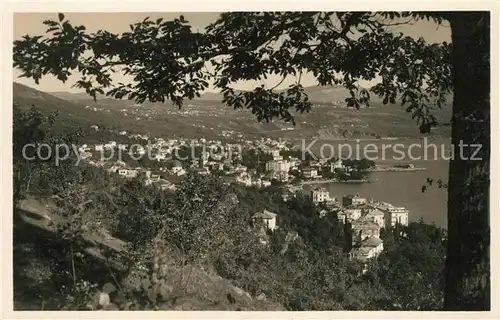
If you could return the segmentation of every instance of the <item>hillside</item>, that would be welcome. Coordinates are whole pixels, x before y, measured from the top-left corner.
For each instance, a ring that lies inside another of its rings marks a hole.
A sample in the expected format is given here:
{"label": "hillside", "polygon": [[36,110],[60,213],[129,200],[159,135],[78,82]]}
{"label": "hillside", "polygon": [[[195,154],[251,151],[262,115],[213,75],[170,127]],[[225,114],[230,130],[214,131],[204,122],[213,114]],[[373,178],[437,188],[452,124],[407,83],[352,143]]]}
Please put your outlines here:
{"label": "hillside", "polygon": [[[405,137],[416,138],[421,137],[415,120],[400,105],[383,105],[375,96],[370,108],[355,109],[340,107],[333,102],[343,100],[347,95],[346,89],[339,87],[307,87],[306,91],[315,105],[309,114],[296,114],[296,126],[278,121],[267,123],[258,123],[251,112],[247,110],[234,110],[221,103],[221,95],[216,93],[208,93],[196,100],[188,101],[180,110],[171,104],[146,103],[139,106],[132,101],[105,98],[95,101],[81,93],[57,93],[49,94],[18,84],[14,82],[14,101],[22,105],[34,104],[44,111],[51,112],[56,110],[60,112],[64,124],[73,126],[77,125],[88,127],[93,124],[113,129],[139,133],[148,133],[154,136],[194,138],[202,136],[209,138],[221,138],[231,132],[233,137],[250,139],[264,137],[293,139],[310,138],[331,139],[374,139],[380,137]],[[448,123],[451,113],[451,108],[448,106],[434,113],[441,123]],[[449,136],[449,126],[440,126],[433,131],[433,135]]]}
{"label": "hillside", "polygon": [[[310,86],[304,88],[305,92],[310,98],[313,103],[330,103],[345,99],[349,94],[348,90],[341,86]],[[79,93],[59,92],[51,92],[50,94],[60,98],[72,101],[88,101],[90,96],[83,92]],[[206,92],[199,97],[192,100],[192,102],[197,101],[202,101],[221,102],[224,94],[215,92]],[[375,96],[371,99],[376,102],[381,99]],[[107,99],[107,97],[103,96],[99,99],[102,100]]]}
{"label": "hillside", "polygon": [[[65,218],[60,215],[51,199],[37,199],[29,197],[20,202],[15,212],[15,233],[16,243],[14,247],[14,254],[16,258],[16,265],[15,276],[16,286],[14,302],[15,310],[39,310],[36,299],[30,296],[33,292],[33,283],[36,282],[43,291],[55,290],[56,284],[46,282],[42,284],[44,273],[33,274],[28,271],[41,266],[51,265],[50,254],[42,258],[41,251],[46,252],[57,238],[57,226],[66,222]],[[189,295],[177,293],[174,289],[178,284],[182,270],[175,264],[175,260],[179,258],[171,247],[167,246],[163,254],[168,257],[164,266],[169,275],[166,281],[161,284],[165,302],[158,306],[160,310],[220,310],[233,311],[237,310],[256,311],[285,311],[284,307],[273,301],[258,299],[232,284],[229,280],[221,278],[211,269],[194,266],[190,275],[191,280],[187,289]],[[121,257],[125,250],[126,245],[124,241],[113,237],[105,230],[90,230],[83,234],[83,242],[82,249],[85,253],[85,263],[92,262],[92,274],[85,274],[83,270],[86,266],[77,266],[85,276],[90,278],[99,283],[101,288],[106,282],[114,282],[113,278],[109,276],[106,268],[111,268],[119,274],[124,264]],[[133,276],[128,276],[122,284],[139,287],[143,284]],[[56,310],[57,303],[53,297],[47,297],[45,310]],[[97,307],[99,298],[88,300],[86,305]],[[119,304],[118,298],[113,298],[111,304]],[[21,268],[29,277],[22,277]],[[228,301],[227,295],[232,296],[233,300]],[[112,253],[113,259],[106,258]],[[175,305],[169,300],[176,299]],[[47,272],[55,272],[49,268]]]}

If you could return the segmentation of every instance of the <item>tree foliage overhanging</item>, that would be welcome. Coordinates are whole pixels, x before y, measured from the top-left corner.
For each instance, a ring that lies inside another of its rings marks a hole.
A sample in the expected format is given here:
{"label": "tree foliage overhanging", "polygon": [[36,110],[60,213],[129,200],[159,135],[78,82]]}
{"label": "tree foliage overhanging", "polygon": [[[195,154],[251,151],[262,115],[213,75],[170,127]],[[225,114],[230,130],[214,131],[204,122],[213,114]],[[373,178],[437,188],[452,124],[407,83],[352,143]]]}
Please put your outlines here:
{"label": "tree foliage overhanging", "polygon": [[[234,12],[223,14],[202,32],[193,31],[189,22],[182,16],[172,21],[146,19],[130,26],[130,31],[117,34],[102,30],[88,34],[84,25],[74,26],[60,13],[58,21],[43,21],[48,28],[45,36],[27,36],[14,43],[14,66],[23,71],[22,76],[32,78],[37,82],[48,73],[65,82],[74,73],[82,76],[74,85],[85,89],[90,95],[103,94],[117,98],[127,97],[141,103],[145,101],[162,102],[169,100],[180,107],[184,100],[199,96],[211,83],[224,94],[224,102],[233,108],[249,108],[259,121],[268,121],[276,118],[293,122],[295,112],[309,112],[312,106],[300,83],[302,73],[312,73],[321,85],[344,85],[352,95],[346,98],[347,105],[355,107],[370,103],[370,92],[381,97],[384,103],[396,103],[397,98],[417,120],[422,132],[429,132],[432,126],[437,124],[431,110],[442,106],[451,89],[451,43],[428,44],[423,38],[416,39],[388,31],[392,25],[426,18],[442,23],[444,14],[430,13],[358,12]],[[231,85],[242,80],[262,80],[271,74],[295,78],[296,82],[285,90],[276,90],[276,86],[259,86],[248,92],[236,91]],[[112,75],[115,71],[133,77],[132,83],[113,83]],[[359,86],[358,80],[372,80],[378,78],[382,80],[368,90]]]}

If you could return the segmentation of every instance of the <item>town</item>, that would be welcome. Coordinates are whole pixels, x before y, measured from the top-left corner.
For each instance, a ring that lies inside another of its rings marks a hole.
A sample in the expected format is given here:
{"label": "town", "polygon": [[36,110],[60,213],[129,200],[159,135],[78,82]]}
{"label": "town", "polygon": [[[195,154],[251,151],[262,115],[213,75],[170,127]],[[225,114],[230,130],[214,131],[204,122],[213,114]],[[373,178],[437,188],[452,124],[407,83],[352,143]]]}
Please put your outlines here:
{"label": "town", "polygon": [[[86,159],[89,164],[104,168],[111,172],[115,172],[126,178],[133,178],[142,174],[146,179],[145,184],[156,184],[163,189],[168,189],[172,187],[172,181],[192,170],[202,175],[213,174],[221,175],[226,181],[239,183],[249,186],[265,187],[270,186],[271,182],[284,185],[292,189],[303,184],[334,182],[369,182],[365,179],[369,170],[375,168],[375,162],[366,160],[316,159],[308,154],[303,154],[291,144],[268,138],[254,141],[246,140],[241,143],[230,143],[217,140],[207,140],[203,138],[190,140],[176,139],[151,138],[147,135],[131,134],[125,131],[121,131],[116,134],[124,138],[122,140],[135,141],[135,144],[112,141],[92,145],[84,144],[79,147],[82,159]],[[134,159],[146,164],[150,167],[140,166],[133,167]],[[92,129],[99,131],[98,127],[94,125]],[[140,144],[146,141],[148,145]]]}
{"label": "town", "polygon": [[[243,145],[201,138],[192,140],[152,138],[147,135],[133,134],[121,131],[116,134],[123,137],[122,141],[148,142],[147,149],[138,143],[133,145],[111,141],[92,145],[82,144],[79,149],[82,157],[91,165],[99,167],[127,179],[141,178],[146,186],[152,185],[168,192],[175,192],[177,183],[190,171],[202,175],[219,175],[227,184],[236,183],[249,187],[264,188],[274,186],[279,187],[284,201],[296,196],[298,192],[304,192],[303,185],[317,183],[329,183],[343,181],[352,181],[367,182],[365,172],[376,169],[375,163],[365,159],[355,160],[301,158],[301,153],[293,145],[268,138],[254,141],[244,141]],[[383,250],[383,242],[380,238],[380,230],[398,224],[407,226],[409,213],[406,208],[353,195],[331,196],[327,188],[322,186],[311,188],[309,192],[310,199],[320,210],[320,216],[335,215],[339,220],[352,226],[352,247],[346,254],[349,258],[365,262],[378,256]],[[279,227],[279,215],[264,209],[253,216],[253,221],[264,245],[268,243],[266,229],[273,231]],[[96,126],[92,126],[95,131],[100,129]],[[118,152],[118,160],[113,156]],[[147,163],[143,167],[137,163]]]}

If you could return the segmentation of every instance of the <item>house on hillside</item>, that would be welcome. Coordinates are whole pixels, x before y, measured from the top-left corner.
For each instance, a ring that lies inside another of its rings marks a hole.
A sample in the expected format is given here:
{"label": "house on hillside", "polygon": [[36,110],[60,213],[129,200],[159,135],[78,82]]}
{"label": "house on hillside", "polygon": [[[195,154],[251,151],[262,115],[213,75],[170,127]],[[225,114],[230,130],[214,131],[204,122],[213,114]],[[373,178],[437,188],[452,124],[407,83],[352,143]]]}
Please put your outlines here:
{"label": "house on hillside", "polygon": [[159,180],[155,182],[155,185],[159,187],[162,191],[175,191],[176,189],[176,185],[167,180],[161,179],[159,179]]}
{"label": "house on hillside", "polygon": [[409,212],[407,208],[403,207],[397,207],[389,203],[383,202],[378,202],[371,204],[371,207],[375,208],[383,212],[384,212],[384,223],[386,227],[394,226],[398,223],[402,225],[406,225],[407,226],[409,222],[408,218],[409,216]]}
{"label": "house on hillside", "polygon": [[247,173],[246,172],[242,172],[237,174],[235,179],[237,183],[240,183],[245,185],[246,186],[251,186],[252,182],[251,176]]}
{"label": "house on hillside", "polygon": [[383,245],[383,241],[379,238],[375,236],[373,236],[364,240],[359,246],[352,249],[350,253],[350,257],[351,257],[362,262],[365,262],[371,259],[375,258],[382,253],[383,249],[384,249]]}
{"label": "house on hillside", "polygon": [[369,210],[365,217],[363,218],[366,220],[375,223],[381,227],[384,227],[385,225],[385,216],[386,214],[382,211],[376,208]]}
{"label": "house on hillside", "polygon": [[184,169],[183,168],[182,164],[178,161],[174,161],[173,164],[171,171],[173,175],[181,176],[185,174],[186,173]]}
{"label": "house on hillside", "polygon": [[263,226],[270,230],[274,230],[278,227],[277,226],[276,220],[277,214],[264,209],[264,210],[258,212],[253,215],[252,220],[255,226]]}
{"label": "house on hillside", "polygon": [[352,229],[353,243],[359,243],[373,236],[380,237],[380,231],[381,227],[377,224],[373,222],[367,221],[356,221],[352,223]]}
{"label": "house on hillside", "polygon": [[289,179],[289,173],[286,171],[272,171],[270,174],[271,179],[275,179],[275,180],[283,182],[287,182]]}
{"label": "house on hillside", "polygon": [[138,171],[133,169],[126,169],[120,168],[122,169],[118,169],[118,171],[117,171],[120,176],[127,178],[133,178],[137,177],[138,173]]}

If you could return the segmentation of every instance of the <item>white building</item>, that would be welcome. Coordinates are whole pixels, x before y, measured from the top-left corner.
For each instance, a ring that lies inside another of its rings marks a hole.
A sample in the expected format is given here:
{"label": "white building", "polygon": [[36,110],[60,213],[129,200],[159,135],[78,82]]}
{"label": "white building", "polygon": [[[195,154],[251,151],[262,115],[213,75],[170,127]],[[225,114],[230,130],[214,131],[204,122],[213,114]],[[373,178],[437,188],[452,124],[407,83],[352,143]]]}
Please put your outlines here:
{"label": "white building", "polygon": [[384,249],[383,245],[383,241],[379,238],[375,236],[373,236],[364,240],[358,248],[353,248],[351,252],[352,257],[358,260],[363,262],[377,257]]}
{"label": "white building", "polygon": [[316,203],[326,202],[330,200],[330,196],[329,192],[326,188],[322,187],[318,187],[320,188],[315,188],[311,190],[311,197],[313,202]]}
{"label": "white building", "polygon": [[384,220],[385,218],[385,223],[387,227],[396,225],[396,223],[407,226],[409,222],[408,221],[409,211],[404,207],[390,207],[385,211]]}
{"label": "white building", "polygon": [[276,230],[277,226],[276,220],[277,214],[264,209],[264,210],[261,211],[256,213],[252,218],[252,219],[257,226],[260,224],[271,230]]}
{"label": "white building", "polygon": [[246,166],[239,164],[234,168],[235,173],[236,172],[245,172],[249,169]]}
{"label": "white building", "polygon": [[236,176],[236,182],[243,184],[247,186],[251,186],[252,184],[251,176],[247,173],[246,172],[242,172]]}
{"label": "white building", "polygon": [[289,179],[289,175],[287,171],[272,171],[270,175],[271,179],[274,179],[283,182],[287,182]]}
{"label": "white building", "polygon": [[303,171],[304,177],[307,178],[316,178],[318,175],[317,169],[313,168],[305,168]]}
{"label": "white building", "polygon": [[360,218],[362,213],[362,210],[359,208],[347,207],[349,208],[344,208],[343,210],[339,211],[338,215],[338,219],[343,221],[346,219],[349,221],[354,221]]}
{"label": "white building", "polygon": [[136,170],[130,169],[118,169],[118,174],[126,178],[133,178],[137,177],[138,173]]}
{"label": "white building", "polygon": [[286,160],[274,160],[266,163],[266,169],[267,171],[284,172],[288,172],[290,169],[290,162],[289,162]]}
{"label": "white building", "polygon": [[380,227],[384,227],[385,225],[385,213],[382,211],[376,208],[374,208],[369,211],[365,217],[366,220],[369,221],[373,222],[380,226]]}
{"label": "white building", "polygon": [[167,154],[161,153],[157,153],[155,156],[155,158],[157,161],[161,161],[166,159],[167,158]]}
{"label": "white building", "polygon": [[271,186],[271,182],[267,180],[262,180],[261,183],[262,187],[267,187]]}
{"label": "white building", "polygon": [[396,223],[407,226],[409,222],[409,212],[407,208],[403,207],[397,207],[389,203],[383,202],[377,202],[370,205],[384,213],[384,225],[387,227],[396,225]]}
{"label": "white building", "polygon": [[104,145],[100,144],[98,144],[94,146],[96,151],[103,151],[104,149]]}
{"label": "white building", "polygon": [[183,168],[181,163],[177,161],[175,161],[171,170],[171,173],[175,175],[180,176],[184,175],[186,173],[184,169]]}
{"label": "white building", "polygon": [[331,172],[334,172],[336,168],[337,169],[345,169],[345,165],[344,167],[343,163],[341,159],[339,159],[337,160],[330,165]]}

